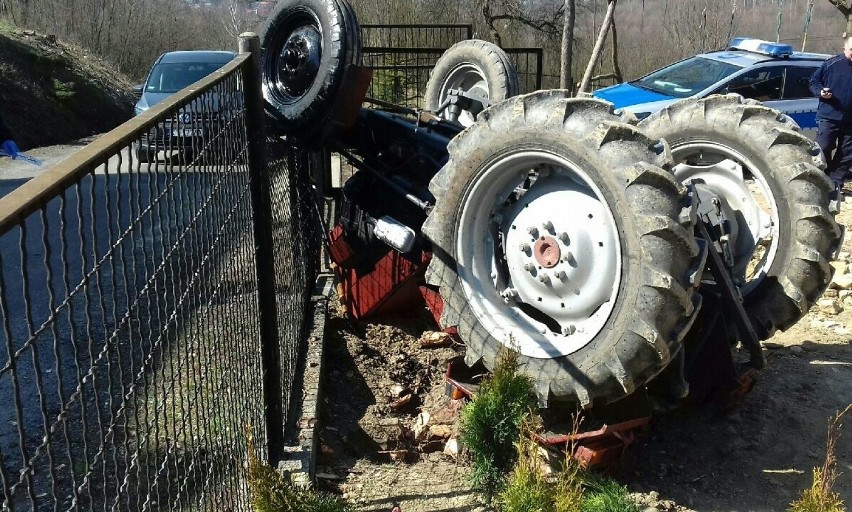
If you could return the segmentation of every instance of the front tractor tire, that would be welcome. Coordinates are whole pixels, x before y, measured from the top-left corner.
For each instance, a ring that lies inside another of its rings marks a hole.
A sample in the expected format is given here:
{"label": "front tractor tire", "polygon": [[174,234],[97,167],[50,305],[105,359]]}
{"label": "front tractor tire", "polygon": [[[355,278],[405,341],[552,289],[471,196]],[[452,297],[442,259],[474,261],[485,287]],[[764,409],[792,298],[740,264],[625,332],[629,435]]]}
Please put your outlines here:
{"label": "front tractor tire", "polygon": [[832,269],[828,262],[839,245],[841,231],[831,212],[829,199],[833,186],[823,171],[824,167],[818,146],[802,134],[793,120],[784,114],[737,95],[726,95],[678,102],[643,120],[638,126],[652,138],[663,138],[669,143],[675,163],[674,171],[677,178],[685,183],[700,182],[721,200],[721,207],[730,221],[733,259],[732,278],[740,287],[744,307],[760,339],[766,339],[779,329],[784,330],[798,321],[821,295],[831,280]]}
{"label": "front tractor tire", "polygon": [[438,288],[445,302],[441,322],[444,327],[455,326],[467,346],[466,363],[481,361],[493,370],[502,345],[518,351],[522,372],[532,378],[541,403],[572,401],[585,407],[617,400],[645,384],[666,366],[679,349],[681,331],[693,310],[688,277],[697,252],[684,188],[667,169],[671,157],[665,142],[652,140],[614,114],[609,103],[588,99],[571,99],[567,91],[542,91],[506,100],[482,112],[477,122],[449,143],[450,159],[429,185],[437,201],[422,230],[433,243],[433,256],[425,279]]}
{"label": "front tractor tire", "polygon": [[269,17],[261,35],[262,57],[262,90],[267,115],[275,132],[285,135],[298,144],[318,147],[332,117],[338,95],[347,93],[342,88],[346,67],[361,64],[361,47],[360,28],[353,9],[346,0],[281,0]]}

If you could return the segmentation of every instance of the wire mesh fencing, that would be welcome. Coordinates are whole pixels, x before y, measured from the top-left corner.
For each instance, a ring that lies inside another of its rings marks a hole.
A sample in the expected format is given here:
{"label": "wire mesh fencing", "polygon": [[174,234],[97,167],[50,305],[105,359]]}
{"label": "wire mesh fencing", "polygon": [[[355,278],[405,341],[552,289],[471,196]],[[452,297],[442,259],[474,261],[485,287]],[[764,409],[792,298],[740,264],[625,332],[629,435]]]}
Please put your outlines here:
{"label": "wire mesh fencing", "polygon": [[[261,98],[254,94],[253,57],[243,52],[224,68],[101,138],[28,183],[0,182],[0,321],[0,502],[3,510],[251,510],[245,467],[250,444],[261,460],[267,460],[283,436],[307,303],[313,286],[317,258],[310,251],[316,207],[308,180],[315,157],[281,146],[268,174],[253,145],[259,116],[247,115]],[[275,247],[263,247],[267,260],[259,258],[258,218],[264,218]],[[282,353],[280,367],[271,368],[266,353]],[[265,336],[263,317],[272,318],[275,336]],[[262,261],[273,262],[275,275],[263,275]],[[277,293],[264,297],[261,292],[270,282]]]}

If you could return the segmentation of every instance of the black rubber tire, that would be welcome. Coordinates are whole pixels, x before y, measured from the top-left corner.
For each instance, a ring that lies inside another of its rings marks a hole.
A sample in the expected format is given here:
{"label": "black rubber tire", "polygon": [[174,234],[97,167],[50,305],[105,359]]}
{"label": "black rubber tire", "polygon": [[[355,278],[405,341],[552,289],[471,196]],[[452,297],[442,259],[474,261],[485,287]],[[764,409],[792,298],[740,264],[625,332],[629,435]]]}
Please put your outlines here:
{"label": "black rubber tire", "polygon": [[[441,324],[445,327],[456,326],[467,347],[466,362],[472,365],[481,359],[487,367],[493,369],[500,347],[512,342],[492,336],[469,302],[457,271],[458,260],[457,247],[458,225],[471,189],[488,166],[506,156],[531,148],[557,154],[581,167],[598,188],[614,218],[622,254],[621,278],[616,303],[603,328],[583,347],[571,354],[550,358],[533,358],[520,353],[521,371],[532,378],[541,404],[570,401],[587,407],[616,400],[633,392],[660,372],[678,350],[685,321],[693,310],[689,280],[690,268],[698,254],[684,185],[677,182],[669,170],[670,156],[665,142],[652,140],[614,114],[610,104],[592,99],[572,99],[568,91],[550,90],[512,98],[483,111],[477,122],[450,142],[450,160],[431,181],[430,188],[437,201],[422,230],[433,243],[433,256],[426,275],[427,282],[438,287],[444,302]],[[507,320],[508,331],[521,328]]]}
{"label": "black rubber tire", "polygon": [[774,259],[769,266],[765,277],[744,294],[744,306],[760,338],[767,339],[779,329],[784,330],[796,323],[821,295],[830,282],[833,270],[829,263],[840,242],[841,230],[829,209],[829,195],[834,187],[823,171],[825,166],[818,146],[804,135],[792,119],[781,113],[735,94],[678,102],[643,120],[638,126],[652,138],[663,138],[669,143],[674,157],[678,161],[678,149],[687,144],[708,140],[728,147],[745,156],[759,168],[777,205],[779,225],[779,245]]}
{"label": "black rubber tire", "polygon": [[472,65],[482,71],[489,90],[489,99],[493,102],[498,102],[519,94],[519,84],[516,70],[511,64],[507,55],[501,48],[487,41],[473,39],[459,42],[447,49],[438,60],[430,75],[424,95],[424,108],[429,111],[434,111],[441,105],[443,84],[458,67],[466,65]]}
{"label": "black rubber tire", "polygon": [[[262,54],[262,90],[265,103],[265,110],[271,122],[271,132],[289,136],[297,142],[308,140],[316,135],[326,124],[331,114],[338,94],[345,94],[341,87],[347,66],[361,64],[361,49],[360,28],[354,11],[346,0],[282,0],[277,5],[264,26],[261,37]],[[303,93],[292,96],[277,82],[278,56],[294,29],[306,25],[312,26],[320,33],[322,50],[316,75],[312,83]]]}

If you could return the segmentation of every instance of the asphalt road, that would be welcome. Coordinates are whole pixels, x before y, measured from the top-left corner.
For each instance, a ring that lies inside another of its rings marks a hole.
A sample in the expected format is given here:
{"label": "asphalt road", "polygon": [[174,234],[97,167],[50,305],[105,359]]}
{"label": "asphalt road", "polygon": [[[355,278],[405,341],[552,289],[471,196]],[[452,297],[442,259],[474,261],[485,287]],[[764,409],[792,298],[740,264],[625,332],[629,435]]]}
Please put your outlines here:
{"label": "asphalt road", "polygon": [[[36,457],[34,486],[41,494],[49,491],[48,465],[69,467],[98,458],[95,454],[103,448],[101,434],[107,426],[119,426],[111,433],[113,447],[127,440],[122,415],[133,411],[135,403],[123,403],[131,387],[139,385],[137,376],[156,343],[166,343],[182,326],[173,324],[163,340],[164,325],[189,315],[181,314],[180,294],[200,292],[188,284],[200,266],[211,231],[221,221],[231,182],[214,173],[157,172],[164,169],[144,164],[131,170],[126,150],[119,163],[119,156],[111,158],[107,174],[101,168],[27,219],[22,228],[15,228],[0,237],[0,470],[7,487],[17,481],[25,461]],[[0,198],[83,146],[73,145],[34,150],[27,153],[45,161],[45,166],[38,169],[27,163],[0,157]],[[70,483],[60,478],[48,494],[70,497]],[[211,196],[222,199],[204,206]]]}

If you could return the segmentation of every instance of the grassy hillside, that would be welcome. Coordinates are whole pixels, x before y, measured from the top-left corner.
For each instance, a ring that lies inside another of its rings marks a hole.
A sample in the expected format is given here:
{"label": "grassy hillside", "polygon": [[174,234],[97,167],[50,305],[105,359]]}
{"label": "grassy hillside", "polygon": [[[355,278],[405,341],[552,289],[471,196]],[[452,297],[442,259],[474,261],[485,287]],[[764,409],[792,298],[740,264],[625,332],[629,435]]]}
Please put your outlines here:
{"label": "grassy hillside", "polygon": [[13,131],[19,144],[23,148],[68,142],[88,135],[108,131],[131,117],[134,100],[130,81],[104,64],[101,60],[79,49],[47,36],[9,26],[0,22],[0,115]]}

